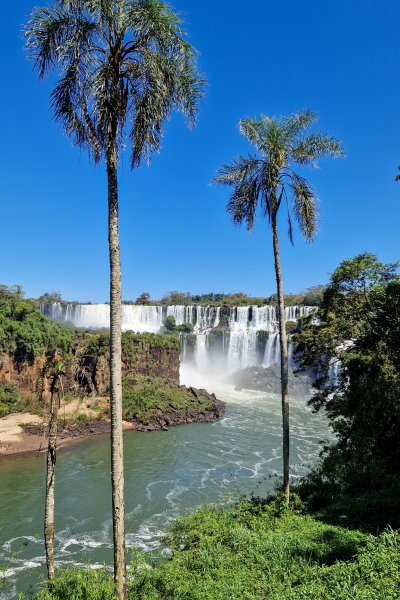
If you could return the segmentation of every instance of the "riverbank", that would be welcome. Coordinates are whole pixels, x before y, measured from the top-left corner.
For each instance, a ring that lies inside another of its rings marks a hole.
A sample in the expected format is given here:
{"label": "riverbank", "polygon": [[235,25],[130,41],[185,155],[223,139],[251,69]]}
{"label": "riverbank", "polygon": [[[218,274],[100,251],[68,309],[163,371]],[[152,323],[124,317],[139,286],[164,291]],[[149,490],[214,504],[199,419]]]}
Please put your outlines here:
{"label": "riverbank", "polygon": [[[124,401],[124,415],[123,430],[145,432],[162,430],[167,431],[169,427],[192,423],[208,423],[223,416],[225,409],[225,403],[217,399],[214,394],[210,394],[205,390],[182,386],[166,386],[160,390],[150,378],[146,385],[141,381],[139,386],[130,385]],[[59,412],[59,421],[58,440],[60,448],[100,435],[110,433],[110,420],[108,414],[108,397],[62,402]],[[43,451],[46,447],[46,429],[44,417],[30,412],[21,412],[11,414],[0,419],[0,457]]]}
{"label": "riverbank", "polygon": [[[43,422],[43,418],[37,415],[25,412],[26,413],[15,413],[0,419],[0,457],[23,455],[32,453],[45,451],[47,447],[45,429]],[[67,423],[65,428],[61,423],[58,436],[58,449],[81,442],[94,436],[109,433],[110,429],[110,422],[104,419],[99,420],[95,420],[84,423]],[[133,424],[124,421],[123,426],[124,431],[133,430],[134,428]]]}

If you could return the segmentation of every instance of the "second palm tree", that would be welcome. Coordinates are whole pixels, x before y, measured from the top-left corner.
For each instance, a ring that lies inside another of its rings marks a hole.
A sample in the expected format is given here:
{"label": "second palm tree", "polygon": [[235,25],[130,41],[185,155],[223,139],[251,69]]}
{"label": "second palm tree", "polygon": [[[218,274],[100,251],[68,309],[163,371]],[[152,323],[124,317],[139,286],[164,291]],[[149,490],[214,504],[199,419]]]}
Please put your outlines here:
{"label": "second palm tree", "polygon": [[308,132],[309,127],[316,119],[316,115],[309,110],[286,117],[273,118],[263,115],[258,119],[245,119],[239,122],[240,131],[254,147],[257,153],[246,157],[240,156],[231,163],[222,167],[215,181],[234,187],[226,209],[236,224],[246,223],[248,232],[252,231],[258,209],[262,216],[267,216],[271,225],[278,301],[278,312],[281,358],[281,388],[283,443],[283,489],[286,503],[289,504],[289,477],[290,473],[289,450],[290,435],[289,430],[288,355],[284,298],[278,234],[278,214],[281,207],[286,205],[290,240],[293,244],[293,234],[291,214],[293,212],[303,235],[307,241],[311,241],[316,231],[318,216],[316,195],[305,178],[293,170],[293,165],[307,166],[314,165],[317,159],[324,156],[341,157],[343,153],[340,142],[336,138],[319,133]]}

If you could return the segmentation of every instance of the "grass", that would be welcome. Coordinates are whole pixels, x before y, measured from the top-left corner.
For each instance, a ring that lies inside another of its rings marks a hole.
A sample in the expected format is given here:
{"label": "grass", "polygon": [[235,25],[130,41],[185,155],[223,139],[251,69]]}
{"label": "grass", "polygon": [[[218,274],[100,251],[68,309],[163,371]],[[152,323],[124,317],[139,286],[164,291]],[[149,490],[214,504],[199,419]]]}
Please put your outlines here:
{"label": "grass", "polygon": [[[400,534],[391,530],[385,531],[379,537],[326,524],[306,515],[284,510],[278,501],[267,503],[258,500],[248,501],[244,500],[232,506],[205,506],[189,516],[177,521],[166,543],[172,551],[170,556],[150,565],[145,563],[143,556],[136,552],[130,571],[129,599],[155,600],[166,598],[178,600],[382,600],[397,600],[400,596]],[[107,600],[112,598],[112,581],[105,571],[62,571],[48,589],[37,594],[37,600],[62,600],[67,599]]]}

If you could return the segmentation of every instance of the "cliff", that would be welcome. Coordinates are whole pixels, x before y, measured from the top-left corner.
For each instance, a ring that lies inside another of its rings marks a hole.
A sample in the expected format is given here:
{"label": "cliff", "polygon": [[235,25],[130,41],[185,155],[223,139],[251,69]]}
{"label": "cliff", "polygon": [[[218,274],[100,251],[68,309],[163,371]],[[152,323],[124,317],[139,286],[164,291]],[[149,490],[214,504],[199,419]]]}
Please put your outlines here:
{"label": "cliff", "polygon": [[[107,394],[109,386],[108,347],[109,333],[77,332],[74,343],[64,363],[63,387],[65,393],[75,396],[96,395],[103,396]],[[130,333],[123,333],[123,375],[130,377],[139,375],[152,377],[157,376],[172,384],[179,385],[179,359],[180,349],[179,340],[173,337],[159,336],[152,334],[134,334]],[[48,393],[50,384],[46,372],[47,361],[45,355],[40,355],[31,360],[22,360],[13,355],[3,354],[0,358],[0,386],[9,383],[14,384],[18,389],[21,396],[30,397],[38,396],[40,392]]]}

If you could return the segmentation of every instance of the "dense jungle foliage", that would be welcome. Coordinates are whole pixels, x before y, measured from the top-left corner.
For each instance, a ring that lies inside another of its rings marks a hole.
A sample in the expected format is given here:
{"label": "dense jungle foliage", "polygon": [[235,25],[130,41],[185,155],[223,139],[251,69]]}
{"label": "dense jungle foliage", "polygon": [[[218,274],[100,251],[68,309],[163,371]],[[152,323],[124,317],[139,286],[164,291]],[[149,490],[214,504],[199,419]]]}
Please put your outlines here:
{"label": "dense jungle foliage", "polygon": [[[18,363],[24,361],[31,362],[38,356],[49,356],[56,352],[64,352],[69,349],[74,338],[74,332],[68,328],[55,323],[41,314],[32,301],[24,299],[24,294],[20,286],[8,287],[0,284],[0,368],[2,363],[2,355],[6,357],[13,357]],[[24,410],[31,399],[26,397],[22,398],[16,386],[11,383],[1,383],[0,388],[0,417]]]}
{"label": "dense jungle foliage", "polygon": [[0,284],[0,354],[14,355],[16,359],[32,361],[37,355],[53,353],[57,350],[64,351],[68,349],[73,339],[74,335],[70,329],[54,322],[41,314],[32,301],[24,299],[24,293],[19,286],[8,287]]}
{"label": "dense jungle foliage", "polygon": [[324,294],[317,321],[311,317],[304,321],[296,338],[303,367],[314,367],[317,373],[316,393],[309,403],[317,410],[324,408],[336,437],[336,442],[325,448],[320,464],[311,473],[302,487],[302,492],[308,499],[310,506],[336,522],[365,527],[374,531],[387,525],[400,526],[400,319],[400,278],[397,272],[397,264],[382,264],[373,254],[365,253],[342,262],[333,274]]}

